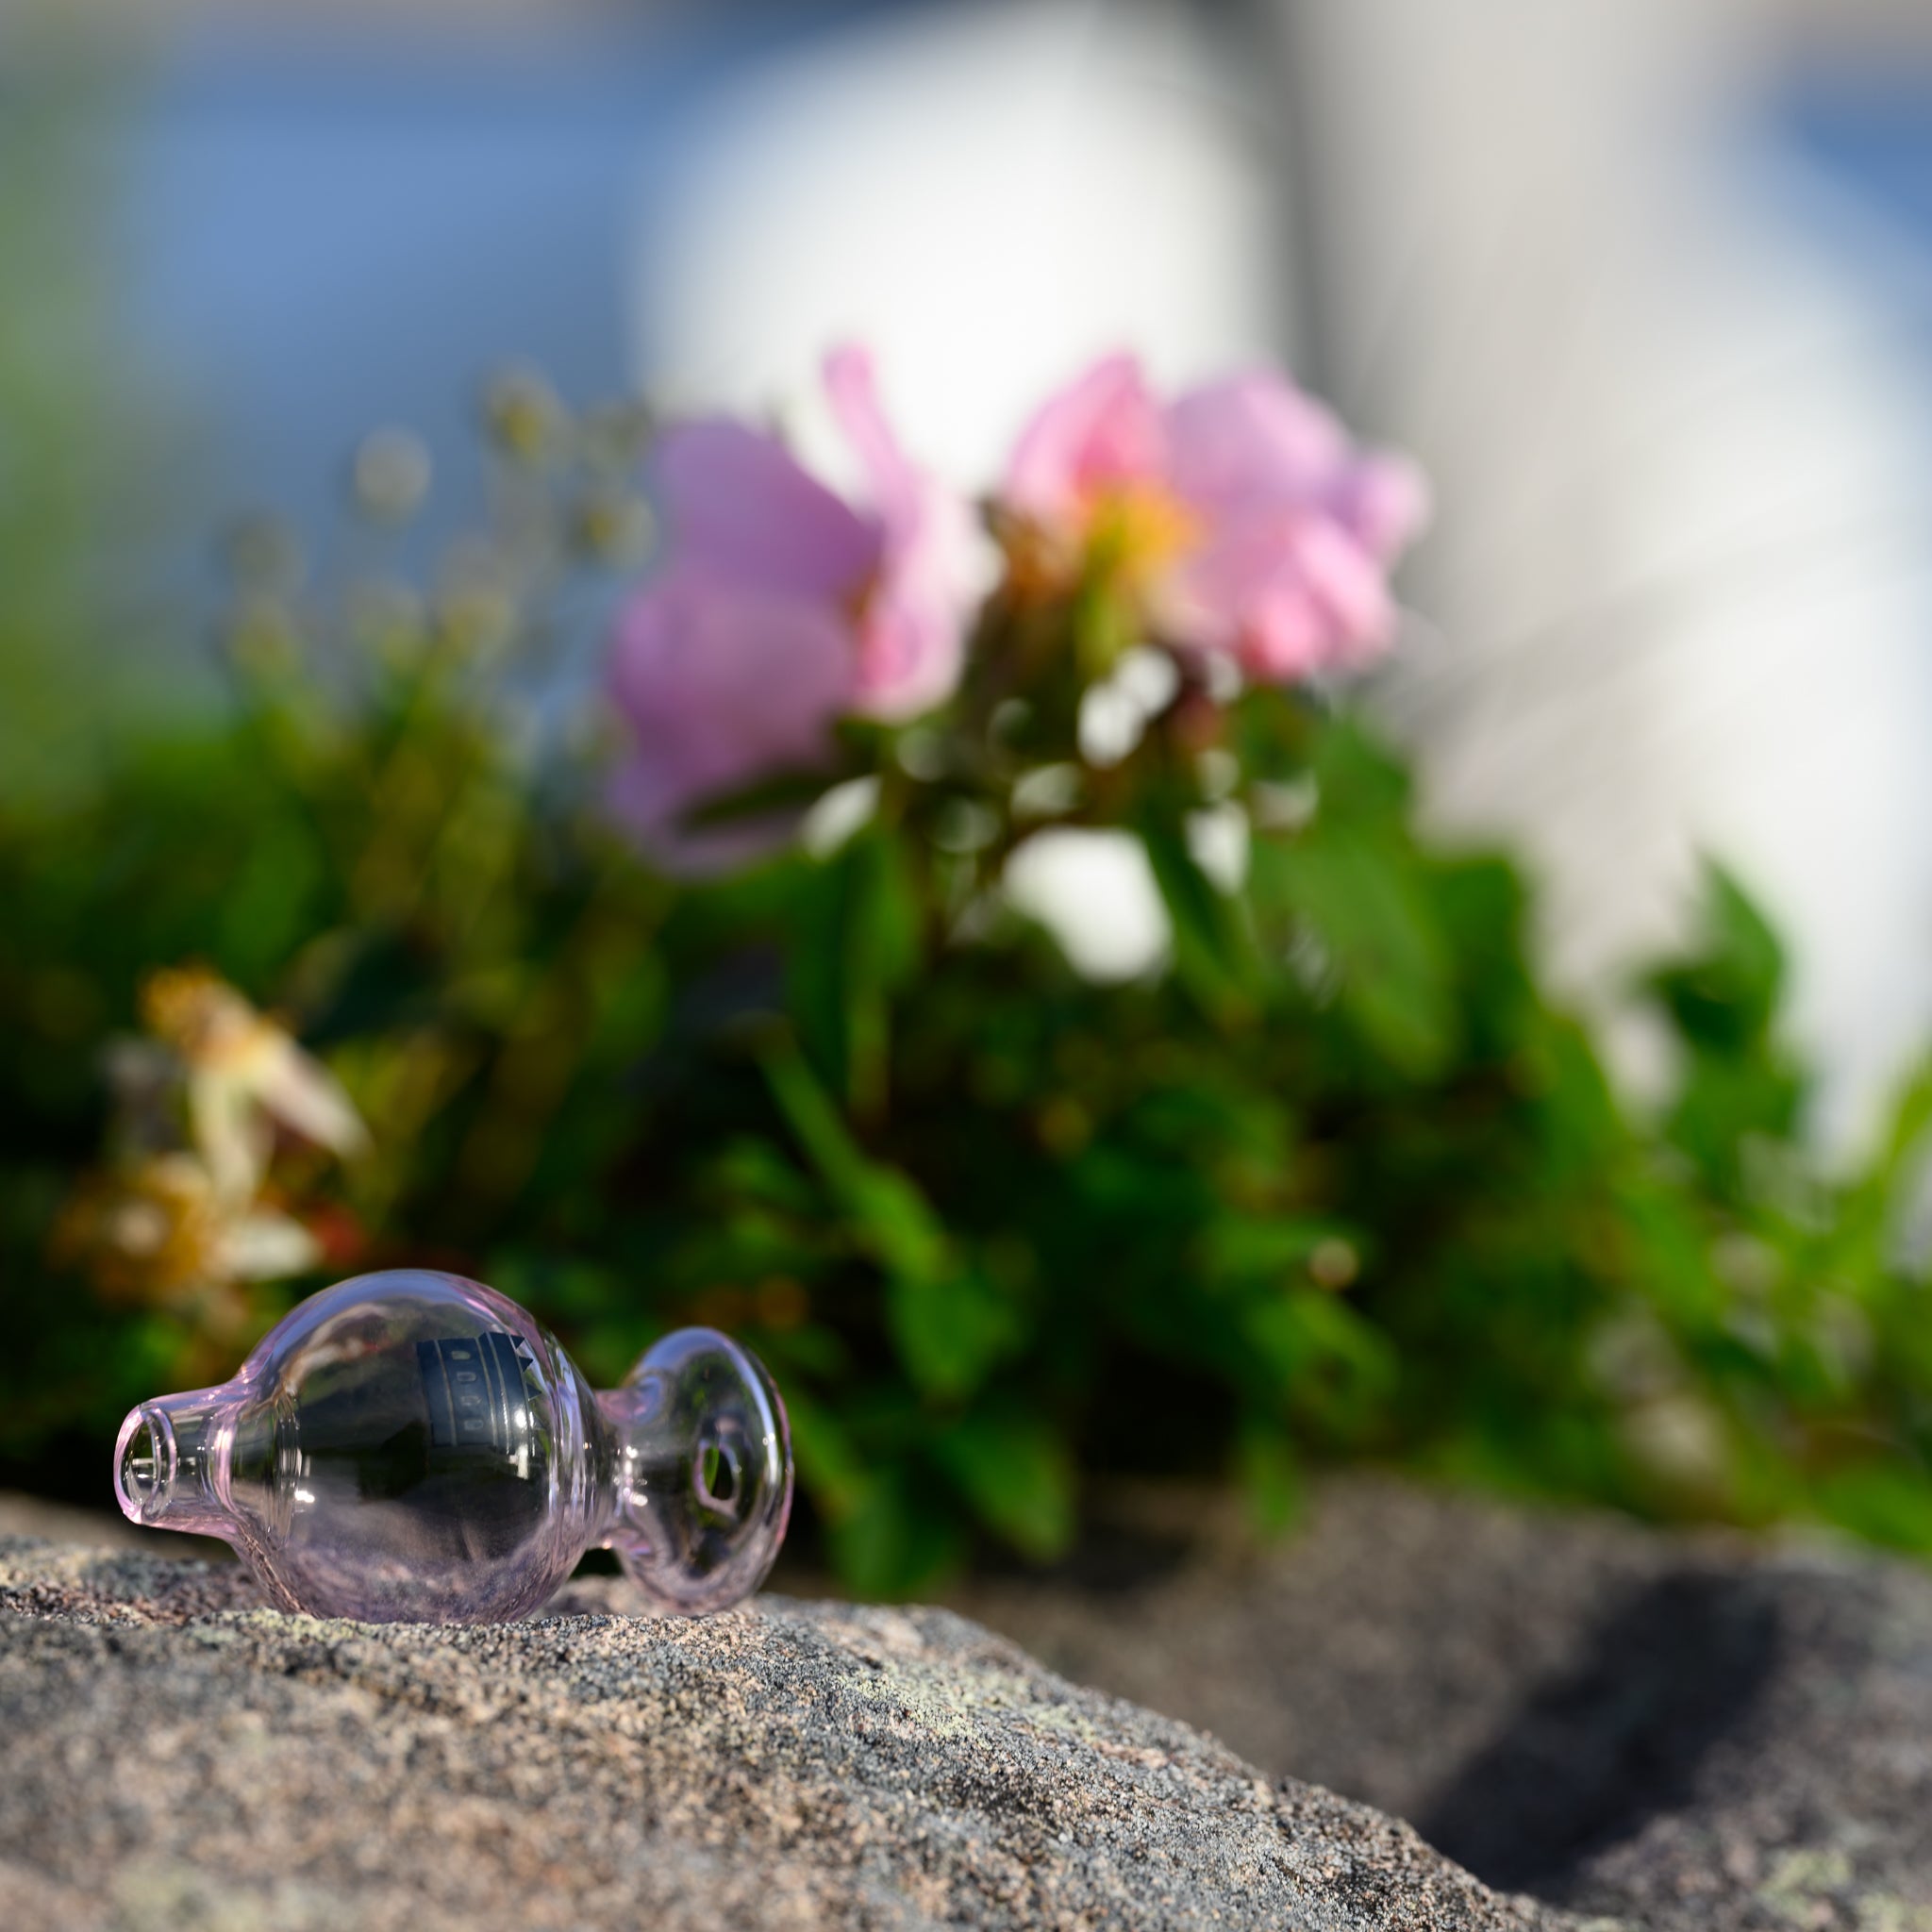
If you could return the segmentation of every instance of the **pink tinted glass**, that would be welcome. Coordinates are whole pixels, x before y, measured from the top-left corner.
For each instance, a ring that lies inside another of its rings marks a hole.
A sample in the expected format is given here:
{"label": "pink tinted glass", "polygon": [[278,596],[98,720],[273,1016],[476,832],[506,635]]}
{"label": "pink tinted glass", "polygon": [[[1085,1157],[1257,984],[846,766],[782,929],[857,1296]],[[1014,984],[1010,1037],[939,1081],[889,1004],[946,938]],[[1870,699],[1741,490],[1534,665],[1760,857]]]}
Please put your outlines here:
{"label": "pink tinted glass", "polygon": [[268,1335],[228,1384],[142,1404],[124,1423],[115,1455],[115,1489],[124,1512],[137,1524],[223,1537],[250,1563],[274,1601],[287,1609],[371,1621],[478,1622],[515,1618],[541,1606],[591,1546],[611,1547],[655,1608],[691,1615],[730,1607],[758,1588],[784,1538],[793,1483],[787,1420],[775,1385],[754,1356],[713,1329],[681,1329],[652,1347],[619,1389],[595,1394],[552,1336],[521,1307],[487,1286],[440,1272],[395,1271],[351,1279],[307,1300]]}

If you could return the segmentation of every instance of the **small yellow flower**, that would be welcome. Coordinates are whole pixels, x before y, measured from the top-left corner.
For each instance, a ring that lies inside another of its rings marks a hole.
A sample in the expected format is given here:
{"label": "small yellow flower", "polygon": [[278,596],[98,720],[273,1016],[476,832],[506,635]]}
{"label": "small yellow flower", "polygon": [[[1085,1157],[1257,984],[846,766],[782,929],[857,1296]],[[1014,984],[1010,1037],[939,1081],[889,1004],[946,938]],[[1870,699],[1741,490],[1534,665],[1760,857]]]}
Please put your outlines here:
{"label": "small yellow flower", "polygon": [[191,1136],[219,1193],[230,1203],[251,1199],[266,1174],[276,1124],[345,1158],[367,1147],[367,1131],[341,1085],[282,1029],[207,967],[191,966],[156,971],[142,986],[141,1005],[147,1029],[178,1057],[184,1074]]}
{"label": "small yellow flower", "polygon": [[278,1127],[342,1156],[365,1147],[368,1133],[341,1088],[287,1033],[209,970],[193,966],[155,972],[142,987],[141,1008],[150,1038],[114,1041],[107,1059],[117,1104],[108,1165],[78,1182],[54,1227],[49,1248],[58,1263],[85,1268],[107,1299],[173,1309],[207,1341],[239,1336],[252,1321],[244,1285],[301,1274],[325,1259],[326,1208],[300,1220],[265,1188]]}

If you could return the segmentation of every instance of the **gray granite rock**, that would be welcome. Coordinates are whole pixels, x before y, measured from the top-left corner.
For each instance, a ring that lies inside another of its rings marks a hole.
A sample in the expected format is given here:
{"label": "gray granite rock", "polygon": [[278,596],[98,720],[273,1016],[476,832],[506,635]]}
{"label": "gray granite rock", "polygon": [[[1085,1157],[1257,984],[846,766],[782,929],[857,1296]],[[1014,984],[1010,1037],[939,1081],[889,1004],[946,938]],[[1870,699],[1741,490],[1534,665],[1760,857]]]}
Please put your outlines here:
{"label": "gray granite rock", "polygon": [[[1932,1573],[1842,1547],[1656,1534],[1609,1518],[1518,1510],[1358,1477],[1326,1485],[1299,1536],[1270,1551],[1211,1535],[1174,1569],[1100,1590],[1065,1581],[981,1583],[961,1593],[962,1606],[1060,1671],[1210,1730],[1270,1774],[1306,1777],[1413,1821],[1427,1840],[1494,1885],[1666,1932],[1932,1931]],[[1158,1511],[1142,1509],[1142,1548],[1162,1526]],[[1174,1499],[1198,1531],[1200,1499]]]}
{"label": "gray granite rock", "polygon": [[402,1932],[787,1927],[1293,1927],[1430,1932],[1528,1932],[1560,1923],[1539,1906],[1491,1893],[1390,1818],[1307,1785],[1264,1779],[1226,1749],[1180,1724],[1061,1681],[1007,1642],[945,1611],[867,1609],[771,1599],[705,1622],[628,1618],[618,1584],[579,1583],[542,1619],[482,1628],[376,1627],[291,1617],[261,1608],[243,1572],[17,1540],[0,1543],[0,1924],[8,1927]]}

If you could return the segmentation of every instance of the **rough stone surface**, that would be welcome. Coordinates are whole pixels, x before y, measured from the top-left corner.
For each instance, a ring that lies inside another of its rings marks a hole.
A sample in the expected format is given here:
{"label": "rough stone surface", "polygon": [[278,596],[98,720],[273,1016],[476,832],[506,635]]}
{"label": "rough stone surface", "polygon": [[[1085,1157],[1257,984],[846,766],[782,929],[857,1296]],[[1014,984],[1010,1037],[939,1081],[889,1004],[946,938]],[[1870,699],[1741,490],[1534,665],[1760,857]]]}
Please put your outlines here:
{"label": "rough stone surface", "polygon": [[299,1928],[299,1932],[730,1927],[1274,1927],[1530,1932],[1560,1923],[1541,1907],[1491,1893],[1390,1818],[1307,1785],[1269,1780],[1199,1733],[1051,1675],[1012,1645],[943,1610],[868,1609],[772,1599],[706,1622],[627,1618],[616,1583],[580,1582],[542,1619],[483,1628],[378,1627],[285,1616],[259,1607],[244,1572],[12,1539],[0,1548],[0,1925],[42,1928]]}
{"label": "rough stone surface", "polygon": [[1061,1582],[977,1584],[958,1601],[1062,1672],[1210,1730],[1267,1773],[1308,1778],[1415,1822],[1424,1838],[1494,1885],[1668,1932],[1790,1932],[1798,1927],[1932,1932],[1932,1573],[1842,1548],[1658,1535],[1612,1519],[1519,1511],[1366,1478],[1328,1486],[1301,1536],[1272,1552],[1225,1543],[1162,1574],[1098,1589]]}

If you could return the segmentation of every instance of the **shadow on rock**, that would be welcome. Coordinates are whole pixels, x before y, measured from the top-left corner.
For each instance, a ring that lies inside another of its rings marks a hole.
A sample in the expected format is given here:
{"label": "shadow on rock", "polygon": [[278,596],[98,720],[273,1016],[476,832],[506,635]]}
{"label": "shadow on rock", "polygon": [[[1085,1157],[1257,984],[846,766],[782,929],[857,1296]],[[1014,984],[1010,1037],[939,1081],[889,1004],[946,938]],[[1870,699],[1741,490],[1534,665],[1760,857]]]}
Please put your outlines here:
{"label": "shadow on rock", "polygon": [[1708,1753],[1745,1724],[1773,1676],[1781,1652],[1776,1602],[1748,1576],[1687,1572],[1670,1574],[1639,1591],[1604,1622],[1580,1662],[1534,1692],[1510,1723],[1465,1766],[1451,1788],[1415,1822],[1424,1839],[1494,1887],[1559,1898],[1587,1860],[1638,1833],[1653,1817],[1689,1806]]}

